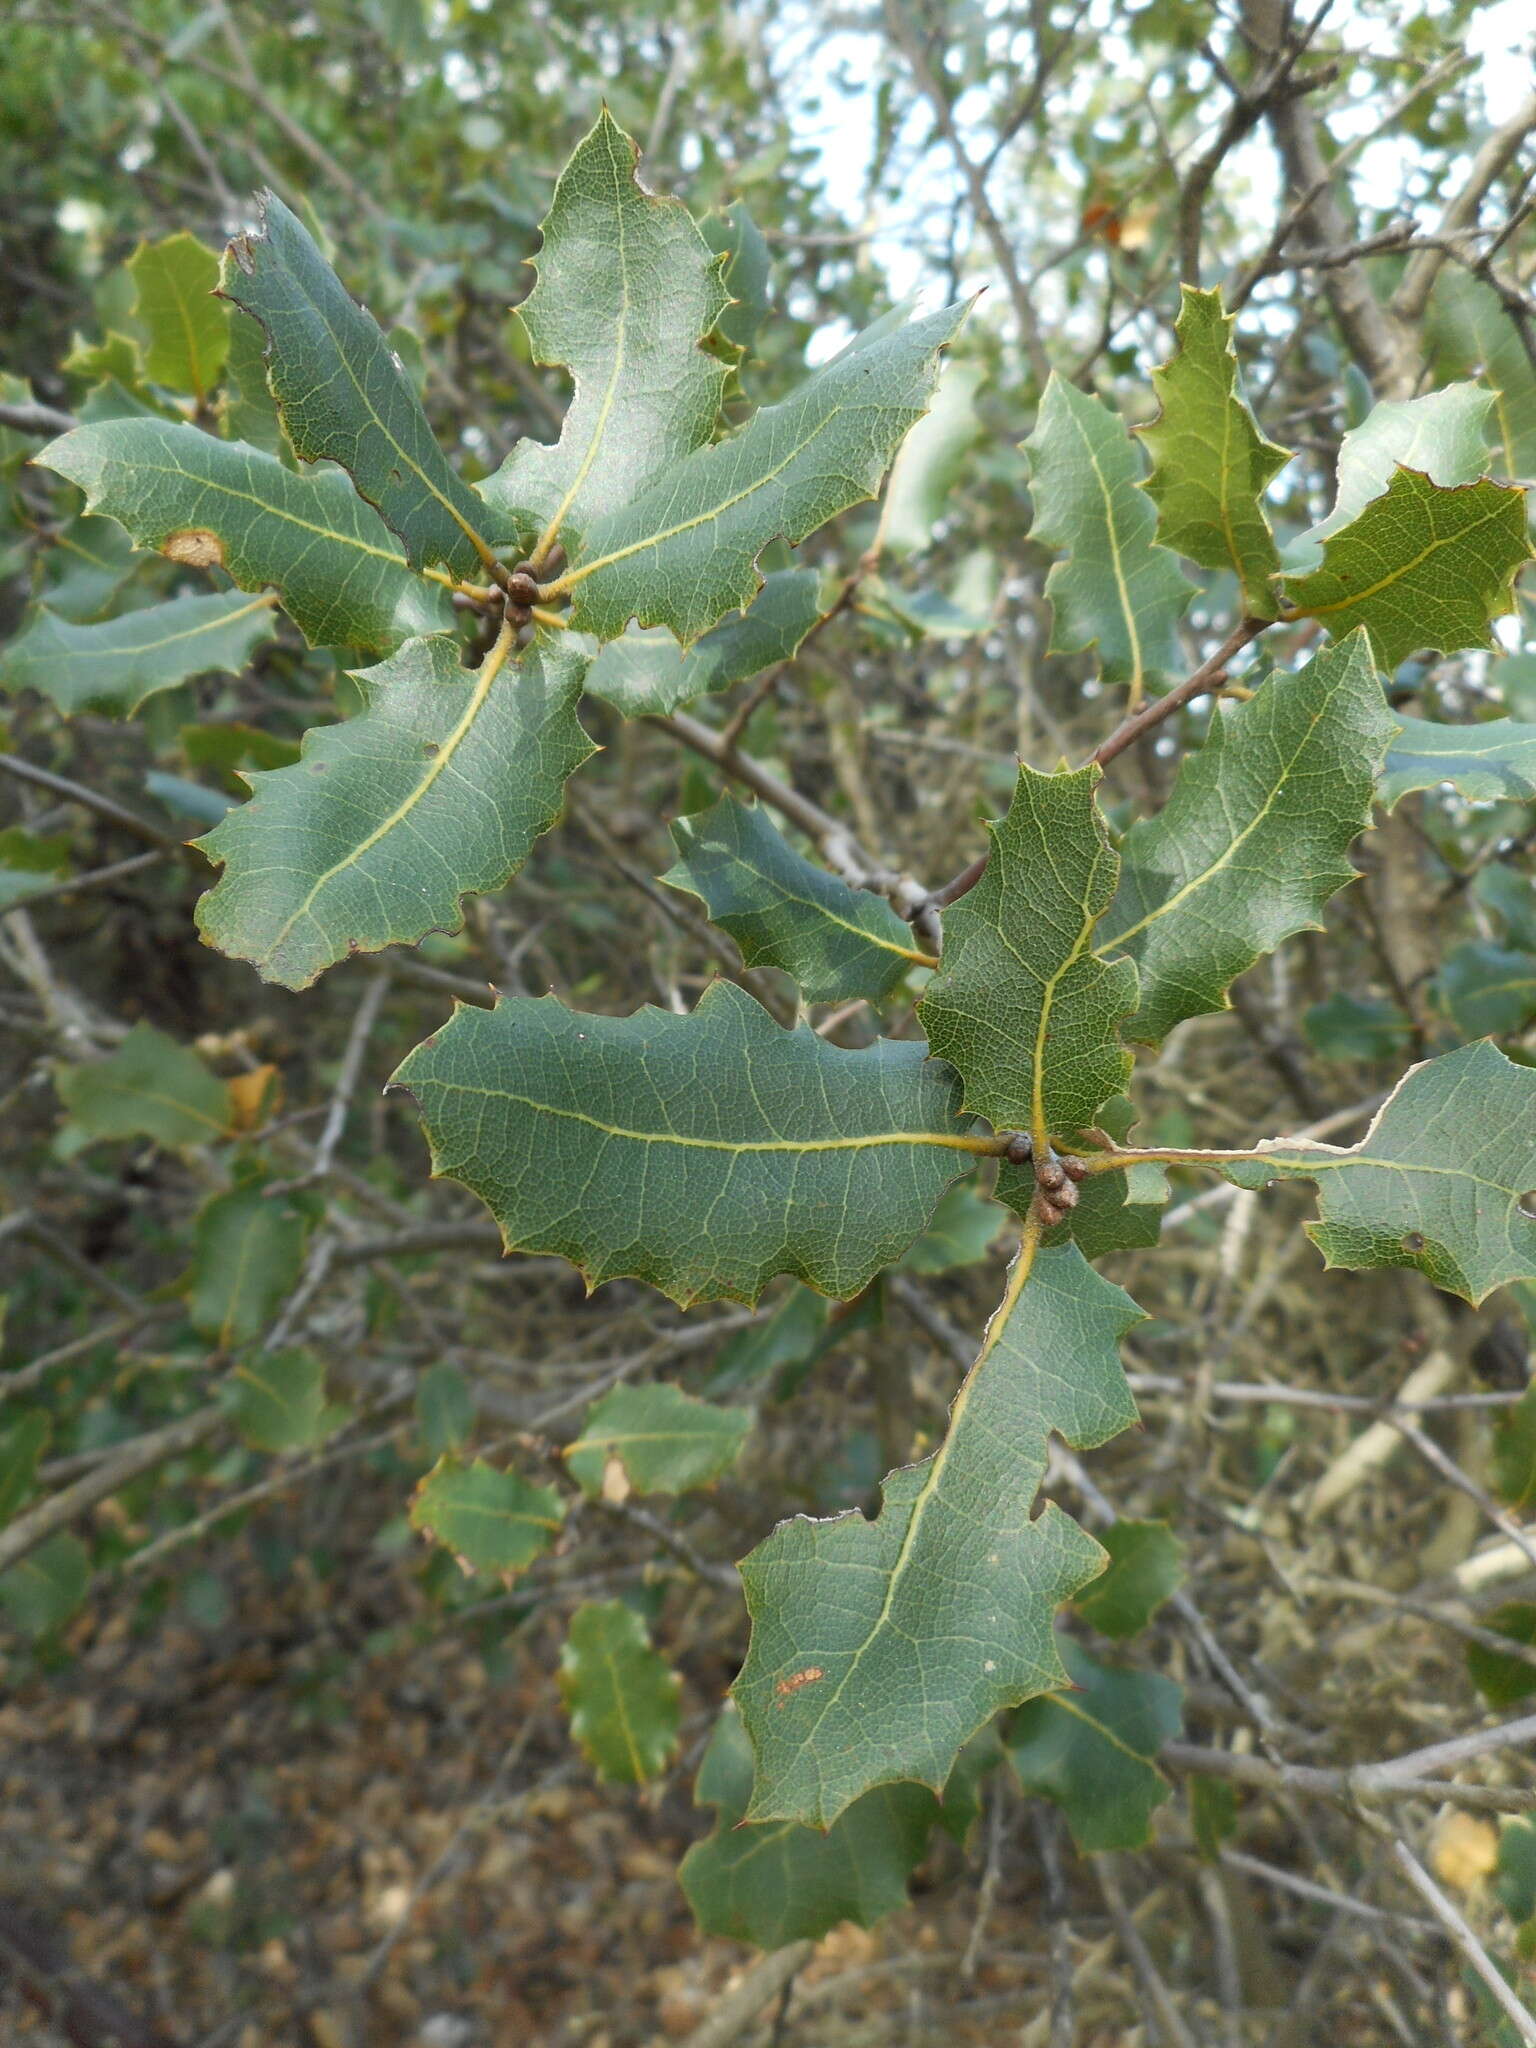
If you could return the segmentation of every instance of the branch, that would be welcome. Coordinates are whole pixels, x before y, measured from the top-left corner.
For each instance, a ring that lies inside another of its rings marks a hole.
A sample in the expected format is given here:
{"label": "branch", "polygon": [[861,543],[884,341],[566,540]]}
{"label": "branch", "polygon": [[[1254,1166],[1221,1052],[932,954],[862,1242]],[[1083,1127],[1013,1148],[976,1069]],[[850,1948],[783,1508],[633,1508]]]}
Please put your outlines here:
{"label": "branch", "polygon": [[[1476,223],[1483,198],[1513,160],[1536,125],[1536,93],[1531,94],[1508,120],[1490,134],[1474,158],[1463,185],[1447,204],[1434,231],[1438,241],[1447,242]],[[1416,323],[1424,310],[1438,273],[1452,250],[1442,246],[1422,247],[1411,259],[1389,305],[1392,315],[1406,327]]]}
{"label": "branch", "polygon": [[77,423],[72,414],[40,402],[0,403],[0,426],[25,435],[50,438],[71,431]]}
{"label": "branch", "polygon": [[1455,1904],[1446,1896],[1404,1841],[1399,1838],[1392,1843],[1393,1854],[1411,1883],[1428,1904],[1456,1946],[1514,2027],[1525,2048],[1536,2048],[1536,2020],[1516,1996]]}
{"label": "branch", "polygon": [[184,850],[184,843],[174,834],[120,805],[114,800],[73,781],[10,754],[0,754],[0,770],[18,780],[30,783],[91,810],[97,815],[157,847]]}

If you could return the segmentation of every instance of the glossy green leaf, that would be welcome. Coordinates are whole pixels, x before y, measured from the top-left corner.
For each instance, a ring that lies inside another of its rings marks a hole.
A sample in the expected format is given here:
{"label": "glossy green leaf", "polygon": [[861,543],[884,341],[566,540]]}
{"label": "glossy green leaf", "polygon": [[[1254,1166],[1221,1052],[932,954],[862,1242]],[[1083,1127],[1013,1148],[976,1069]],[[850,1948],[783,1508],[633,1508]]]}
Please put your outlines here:
{"label": "glossy green leaf", "polygon": [[460,1370],[450,1363],[442,1362],[426,1369],[417,1386],[415,1412],[423,1443],[430,1455],[436,1458],[461,1448],[473,1431],[477,1410],[474,1392]]}
{"label": "glossy green leaf", "polygon": [[70,1532],[61,1532],[49,1538],[0,1575],[0,1603],[20,1633],[33,1638],[47,1635],[60,1628],[83,1603],[91,1577],[90,1557],[81,1541]]}
{"label": "glossy green leaf", "polygon": [[1412,1266],[1438,1286],[1476,1303],[1506,1281],[1536,1278],[1536,1071],[1514,1064],[1486,1040],[1410,1068],[1356,1147],[1346,1148],[1277,1139],[1257,1147],[1257,1158],[1223,1169],[1240,1186],[1256,1188],[1278,1178],[1311,1178],[1317,1185],[1321,1220],[1307,1228],[1329,1265],[1360,1269]]}
{"label": "glossy green leaf", "polygon": [[684,1305],[705,1297],[754,1301],[772,1275],[790,1272],[832,1296],[851,1297],[918,1235],[944,1188],[968,1163],[954,1077],[919,1044],[885,1041],[856,1052],[833,1047],[805,1028],[785,1032],[734,983],[717,982],[688,1017],[646,1008],[624,1019],[573,1012],[554,999],[502,999],[493,1011],[464,1008],[409,1056],[393,1079],[416,1095],[439,1176],[459,1179],[484,1199],[501,1225],[507,1250],[555,1252],[579,1265],[591,1286],[622,1274],[645,1280]]}
{"label": "glossy green leaf", "polygon": [[1185,1580],[1184,1546],[1165,1521],[1121,1519],[1104,1530],[1099,1539],[1110,1557],[1106,1571],[1080,1594],[1075,1604],[1079,1615],[1102,1634],[1121,1641],[1139,1633]]}
{"label": "glossy green leaf", "polygon": [[1318,618],[1337,640],[1359,625],[1368,628],[1377,660],[1389,672],[1416,650],[1429,648],[1444,652],[1490,645],[1490,621],[1514,609],[1513,578],[1529,555],[1523,491],[1488,479],[1455,488],[1441,488],[1420,472],[1398,466],[1386,491],[1325,540],[1322,565],[1311,573],[1287,579],[1286,593],[1295,617]]}
{"label": "glossy green leaf", "polygon": [[982,382],[981,369],[968,363],[948,366],[935,391],[931,408],[906,437],[892,467],[882,506],[881,531],[884,548],[899,557],[919,553],[930,546],[938,523],[953,509],[952,494],[963,473],[965,458],[982,432],[976,410],[976,398]]}
{"label": "glossy green leaf", "polygon": [[660,879],[699,898],[711,920],[735,938],[747,964],[777,967],[792,975],[808,1002],[863,998],[879,1001],[916,965],[936,964],[915,947],[910,927],[881,896],[855,888],[792,849],[763,805],[745,805],[727,792],[708,810],[677,818],[670,827],[681,858]]}
{"label": "glossy green leaf", "polygon": [[1129,1297],[1094,1272],[1074,1247],[1061,1246],[1018,1261],[973,1367],[955,1398],[945,1442],[930,1458],[886,1476],[879,1516],[786,1521],[741,1563],[753,1631],[749,1655],[733,1690],[756,1752],[757,1774],[750,1819],[793,1819],[824,1828],[871,1787],[904,1779],[941,1789],[962,1746],[996,1711],[1067,1682],[1050,1617],[1102,1568],[1101,1548],[1053,1504],[1033,1514],[1052,1432],[1078,1447],[1100,1444],[1136,1419],[1116,1344],[1141,1314]]}
{"label": "glossy green leaf", "polygon": [[616,1466],[624,1492],[676,1494],[713,1483],[735,1464],[754,1421],[751,1408],[725,1407],[693,1397],[668,1382],[641,1386],[619,1386],[602,1397],[588,1410],[579,1437],[564,1449],[569,1471],[590,1498],[603,1494],[612,1485],[612,1468]]}
{"label": "glossy green leaf", "polygon": [[575,1742],[601,1779],[612,1783],[641,1784],[660,1775],[676,1750],[680,1729],[680,1680],[651,1644],[641,1617],[621,1600],[583,1603],[573,1614],[561,1656],[559,1682]]}
{"label": "glossy green leaf", "polygon": [[503,886],[559,814],[566,779],[593,750],[575,715],[586,659],[567,636],[554,634],[503,666],[491,654],[475,672],[460,666],[458,644],[445,635],[411,641],[381,665],[358,674],[366,708],[352,720],[310,732],[295,766],[247,776],[254,795],[197,844],[225,875],[198,904],[197,922],[209,944],[254,964],[265,979],[301,989],[337,960],[461,926],[464,895]]}
{"label": "glossy green leaf", "polygon": [[[15,1415],[0,1440],[0,1528],[8,1523],[33,1489],[38,1463],[52,1436],[53,1420],[45,1410],[28,1408]],[[0,1380],[0,1395],[5,1390]]]}
{"label": "glossy green leaf", "polygon": [[40,607],[25,630],[0,651],[0,685],[13,692],[31,688],[48,697],[65,716],[88,710],[128,717],[151,695],[212,671],[239,673],[257,645],[275,636],[278,620],[269,597],[237,591],[204,596],[185,596],[95,623],[75,624]]}
{"label": "glossy green leaf", "polygon": [[601,648],[585,679],[586,693],[603,698],[627,716],[662,715],[703,694],[720,692],[792,657],[821,615],[820,576],[813,570],[781,570],[768,573],[758,594],[745,610],[731,616],[685,651],[668,629],[633,627]]}
{"label": "glossy green leaf", "polygon": [[1007,1738],[1007,1754],[1024,1789],[1051,1798],[1062,1809],[1078,1849],[1084,1853],[1145,1847],[1151,1837],[1151,1816],[1171,1795],[1171,1788],[1153,1761],[1163,1743],[1181,1732],[1182,1688],[1156,1674],[1102,1665],[1073,1643],[1063,1642],[1060,1650],[1074,1689],[1031,1701],[1016,1714]]}
{"label": "glossy green leaf", "polygon": [[242,1438],[252,1448],[274,1454],[313,1447],[324,1441],[346,1418],[346,1411],[326,1403],[326,1363],[318,1354],[301,1348],[274,1352],[259,1351],[234,1369],[231,1386],[233,1413]]}
{"label": "glossy green leaf", "polygon": [[750,604],[760,584],[756,557],[777,536],[795,544],[850,506],[874,495],[898,444],[923,411],[937,372],[938,351],[955,335],[966,309],[952,307],[913,321],[889,315],[814,374],[787,400],[759,409],[743,427],[722,441],[699,448],[626,506],[592,521],[580,551],[557,587],[573,593],[572,624],[605,640],[615,638],[633,617],[643,625],[666,625],[686,647],[731,611]]}
{"label": "glossy green leaf", "polygon": [[1205,745],[1184,759],[1169,799],[1157,815],[1135,822],[1122,844],[1120,882],[1097,942],[1102,956],[1133,959],[1140,975],[1140,1007],[1125,1028],[1128,1037],[1156,1044],[1183,1018],[1226,1007],[1231,981],[1293,932],[1320,928],[1322,907],[1357,874],[1347,855],[1352,841],[1369,826],[1376,778],[1394,728],[1363,633],[1319,654],[1296,675],[1273,675],[1246,703],[1216,706]]}
{"label": "glossy green leaf", "polygon": [[1536,373],[1518,327],[1491,287],[1455,263],[1447,263],[1438,277],[1430,307],[1429,331],[1446,344],[1468,369],[1480,371],[1495,394],[1491,424],[1498,465],[1507,478],[1529,482],[1536,474]]}
{"label": "glossy green leaf", "polygon": [[1039,1136],[1089,1127],[1103,1102],[1122,1088],[1131,1068],[1116,1027],[1136,1005],[1136,971],[1128,961],[1108,963],[1094,953],[1095,928],[1115,893],[1119,862],[1109,844],[1094,801],[1097,768],[1049,776],[1021,767],[1012,804],[1005,818],[986,827],[992,850],[980,881],[947,912],[944,963],[921,999],[921,1012],[935,1053],[952,1062],[963,1078],[965,1107],[1003,1129],[1021,1129]]}
{"label": "glossy green leaf", "polygon": [[1536,796],[1536,724],[1501,719],[1470,725],[1450,725],[1408,717],[1399,718],[1401,729],[1390,745],[1378,789],[1378,799],[1389,811],[1406,794],[1447,784],[1472,801],[1529,800]]}
{"label": "glossy green leaf", "polygon": [[1232,335],[1234,317],[1224,313],[1219,290],[1201,291],[1185,285],[1176,330],[1178,349],[1167,364],[1152,371],[1152,384],[1162,410],[1157,420],[1138,430],[1153,464],[1144,488],[1157,505],[1157,540],[1206,568],[1230,571],[1237,577],[1249,616],[1271,618],[1278,608],[1271,580],[1280,562],[1262,500],[1265,489],[1290,458],[1289,451],[1264,439],[1242,395]]}
{"label": "glossy green leaf", "polygon": [[1064,555],[1050,570],[1045,591],[1054,611],[1050,652],[1069,653],[1095,648],[1105,682],[1128,685],[1134,701],[1186,666],[1176,628],[1194,590],[1169,551],[1155,543],[1156,512],[1140,485],[1144,461],[1121,419],[1096,398],[1053,374],[1042,398],[1034,431],[1023,446],[1029,460],[1034,516],[1031,539]]}
{"label": "glossy green leaf", "polygon": [[1421,473],[1439,487],[1473,484],[1486,471],[1486,421],[1493,402],[1491,394],[1467,383],[1407,401],[1383,401],[1375,405],[1363,423],[1343,436],[1337,464],[1335,504],[1328,516],[1292,543],[1285,551],[1285,570],[1292,575],[1311,570],[1322,561],[1324,541],[1358,516],[1372,500],[1388,490],[1398,464]]}
{"label": "glossy green leaf", "polygon": [[1445,957],[1434,985],[1440,1002],[1464,1037],[1503,1036],[1520,1031],[1536,1014],[1536,956],[1476,939],[1453,948]]}
{"label": "glossy green leaf", "polygon": [[[1479,1642],[1468,1642],[1466,1650],[1467,1673],[1490,1709],[1503,1710],[1536,1693],[1536,1666],[1516,1656],[1503,1654]],[[1536,1603],[1508,1602],[1480,1617],[1481,1625],[1523,1647],[1536,1646]]]}
{"label": "glossy green leaf", "polygon": [[126,265],[136,291],[135,316],[149,338],[144,367],[150,380],[203,401],[218,384],[228,352],[231,320],[230,308],[215,295],[219,281],[219,258],[189,233],[179,232],[152,244],[141,244]]}
{"label": "glossy green leaf", "polygon": [[565,1503],[553,1489],[531,1485],[514,1473],[500,1471],[480,1459],[467,1464],[448,1454],[420,1481],[412,1497],[408,1516],[413,1527],[452,1553],[467,1572],[493,1572],[508,1581],[549,1547],[564,1520]]}
{"label": "glossy green leaf", "polygon": [[284,1196],[268,1196],[264,1183],[254,1177],[211,1199],[196,1218],[188,1313],[193,1326],[222,1350],[231,1350],[260,1336],[300,1277],[308,1225],[306,1216]]}
{"label": "glossy green leaf", "polygon": [[787,1821],[744,1825],[752,1787],[752,1750],[737,1713],[728,1704],[717,1722],[696,1781],[696,1803],[717,1809],[712,1835],[687,1851],[678,1876],[701,1931],[773,1949],[798,1939],[817,1939],[845,1920],[867,1927],[905,1903],[907,1880],[926,1851],[931,1831],[943,1811],[931,1791],[910,1783],[883,1784],[857,1800],[825,1831]]}
{"label": "glossy green leaf", "polygon": [[535,362],[568,368],[575,391],[556,445],[522,441],[484,490],[487,501],[513,519],[521,532],[574,549],[596,517],[614,513],[710,437],[719,411],[726,367],[701,345],[728,305],[719,262],[681,202],[645,191],[635,177],[638,148],[604,109],[561,173],[545,221],[536,284],[517,309]]}
{"label": "glossy green leaf", "polygon": [[1523,1519],[1528,1519],[1536,1507],[1536,1384],[1527,1387],[1519,1401],[1500,1414],[1495,1427],[1493,1447],[1493,1485],[1498,1497]]}
{"label": "glossy green leaf", "polygon": [[115,1052],[103,1059],[57,1068],[55,1075],[56,1090],[74,1122],[92,1138],[113,1139],[142,1136],[169,1147],[205,1144],[229,1134],[233,1123],[228,1085],[211,1073],[197,1054],[143,1021],[132,1028]]}
{"label": "glossy green leaf", "polygon": [[258,320],[267,335],[268,380],[293,448],[306,461],[330,459],[348,471],[357,490],[404,542],[407,561],[416,568],[441,562],[455,575],[479,574],[491,548],[512,538],[512,527],[455,474],[434,436],[409,377],[371,314],[348,295],[306,227],[273,193],[261,195],[261,227],[229,244],[220,282],[223,295]]}
{"label": "glossy green leaf", "polygon": [[1005,1222],[998,1204],[979,1191],[972,1180],[964,1180],[951,1187],[943,1196],[928,1225],[897,1264],[900,1271],[929,1277],[978,1264],[989,1254]]}
{"label": "glossy green leaf", "polygon": [[433,632],[452,618],[446,591],[411,574],[397,542],[338,470],[296,474],[259,449],[219,440],[186,424],[139,417],[81,427],[49,444],[35,459],[83,488],[90,508],[118,519],[137,543],[196,567],[221,567],[242,591],[276,589],[287,613],[312,645],[387,650],[412,634]]}

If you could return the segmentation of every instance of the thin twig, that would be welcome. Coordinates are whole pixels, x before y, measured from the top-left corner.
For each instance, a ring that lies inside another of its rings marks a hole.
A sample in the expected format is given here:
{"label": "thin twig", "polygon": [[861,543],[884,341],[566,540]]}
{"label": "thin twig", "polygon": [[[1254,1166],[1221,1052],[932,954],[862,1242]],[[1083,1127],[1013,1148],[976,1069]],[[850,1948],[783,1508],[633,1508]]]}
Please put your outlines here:
{"label": "thin twig", "polygon": [[1519,2000],[1458,1908],[1436,1883],[1405,1841],[1398,1837],[1392,1842],[1392,1853],[1407,1877],[1429,1906],[1461,1954],[1486,1987],[1527,2048],[1536,2048],[1536,2019]]}

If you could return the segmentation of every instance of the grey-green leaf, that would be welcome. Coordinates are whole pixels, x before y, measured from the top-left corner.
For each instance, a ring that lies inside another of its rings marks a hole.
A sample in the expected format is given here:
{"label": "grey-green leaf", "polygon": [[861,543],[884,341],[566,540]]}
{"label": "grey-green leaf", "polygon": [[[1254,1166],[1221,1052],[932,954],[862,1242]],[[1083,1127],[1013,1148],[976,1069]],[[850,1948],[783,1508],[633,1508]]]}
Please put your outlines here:
{"label": "grey-green leaf", "polygon": [[766,575],[760,592],[744,611],[730,616],[685,651],[667,628],[632,628],[602,647],[586,676],[585,691],[604,699],[627,716],[663,715],[699,695],[719,692],[778,663],[790,660],[821,615],[819,575],[813,570],[779,570]]}
{"label": "grey-green leaf", "polygon": [[1450,725],[1409,717],[1399,717],[1400,730],[1389,747],[1377,799],[1389,810],[1406,794],[1448,783],[1462,796],[1475,801],[1528,800],[1536,796],[1536,724],[1500,719],[1469,725]]}
{"label": "grey-green leaf", "polygon": [[238,674],[257,645],[274,636],[277,621],[271,598],[236,592],[183,597],[79,626],[41,606],[22,633],[0,652],[0,685],[12,691],[35,688],[67,716],[89,710],[127,717],[153,694],[214,670]]}

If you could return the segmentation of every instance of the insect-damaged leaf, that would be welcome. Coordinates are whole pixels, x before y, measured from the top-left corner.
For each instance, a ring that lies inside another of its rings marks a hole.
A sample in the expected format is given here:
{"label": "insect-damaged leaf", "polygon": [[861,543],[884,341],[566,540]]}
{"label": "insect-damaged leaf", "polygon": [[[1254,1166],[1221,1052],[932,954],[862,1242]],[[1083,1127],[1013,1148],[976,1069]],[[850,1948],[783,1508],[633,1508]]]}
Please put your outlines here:
{"label": "insect-damaged leaf", "polygon": [[1022,1787],[1053,1799],[1062,1809],[1076,1845],[1084,1853],[1144,1847],[1150,1838],[1150,1815],[1171,1796],[1171,1787],[1153,1762],[1159,1748],[1181,1731],[1183,1693],[1178,1685],[1155,1674],[1103,1665],[1068,1640],[1060,1648],[1074,1690],[1030,1701],[1014,1718],[1005,1746]]}
{"label": "insect-damaged leaf", "polygon": [[684,1305],[706,1297],[754,1301],[771,1276],[791,1272],[829,1295],[850,1299],[918,1235],[944,1188],[968,1164],[969,1122],[958,1115],[955,1076],[919,1044],[883,1041],[857,1052],[834,1047],[804,1028],[787,1032],[734,983],[711,984],[691,1016],[675,1016],[647,1007],[624,1019],[572,1012],[555,999],[502,999],[493,1011],[464,1008],[409,1056],[394,1076],[419,1102],[437,1175],[459,1179],[483,1198],[501,1225],[507,1250],[555,1252],[579,1265],[591,1285],[623,1274],[645,1280]]}
{"label": "insect-damaged leaf", "polygon": [[1254,1189],[1278,1178],[1306,1178],[1316,1182],[1321,1220],[1306,1227],[1331,1268],[1415,1267],[1436,1285],[1476,1303],[1505,1281],[1536,1278],[1536,1071],[1515,1064],[1485,1040],[1410,1068],[1358,1144],[1350,1149],[1278,1139],[1259,1146],[1255,1160],[1225,1167],[1228,1179]]}
{"label": "insect-damaged leaf", "polygon": [[275,194],[261,195],[261,226],[255,233],[235,238],[225,253],[221,281],[223,295],[258,320],[268,336],[268,377],[292,446],[306,460],[332,459],[348,471],[358,491],[405,544],[407,560],[416,568],[442,561],[455,575],[473,574],[487,561],[494,546],[513,538],[511,522],[493,510],[454,472],[433,434],[409,377],[373,317],[347,293],[307,229]]}
{"label": "insect-damaged leaf", "polygon": [[602,1780],[640,1785],[662,1772],[677,1746],[680,1725],[679,1678],[652,1646],[641,1616],[620,1600],[584,1603],[573,1615],[561,1656],[559,1684],[576,1742]]}
{"label": "insect-damaged leaf", "polygon": [[1136,1419],[1117,1350],[1118,1339],[1142,1314],[1128,1296],[1095,1273],[1071,1245],[1030,1254],[1027,1242],[977,1358],[953,1404],[945,1444],[930,1458],[886,1476],[880,1516],[786,1521],[740,1567],[753,1627],[749,1656],[733,1690],[753,1744],[758,1772],[749,1819],[793,1819],[824,1828],[872,1786],[902,1780],[942,1788],[962,1745],[998,1710],[1066,1683],[1051,1618],[1102,1566],[1102,1550],[1053,1504],[1033,1516],[1052,1432],[1078,1447],[1100,1444]]}
{"label": "insect-damaged leaf", "polygon": [[944,963],[922,998],[921,1011],[935,1053],[949,1060],[963,1076],[966,1108],[1002,1129],[1024,1129],[1039,1138],[1090,1126],[1103,1102],[1122,1088],[1131,1066],[1116,1034],[1119,1021],[1136,1006],[1136,973],[1127,961],[1108,964],[1094,953],[1094,928],[1114,895],[1119,864],[1093,802],[1097,768],[1049,776],[1021,767],[1012,805],[1003,819],[987,826],[991,853],[979,882],[947,913]]}
{"label": "insect-damaged leaf", "polygon": [[1064,553],[1049,572],[1045,592],[1053,607],[1052,653],[1070,653],[1096,647],[1105,682],[1129,685],[1132,704],[1184,665],[1176,627],[1194,590],[1171,552],[1155,543],[1156,512],[1139,486],[1144,462],[1121,419],[1097,399],[1053,374],[1042,398],[1034,432],[1022,446],[1031,463],[1032,539]]}
{"label": "insect-damaged leaf", "polygon": [[183,597],[81,626],[40,607],[25,631],[0,652],[0,683],[10,690],[37,689],[67,716],[86,709],[128,717],[151,695],[211,671],[239,672],[257,644],[274,636],[278,624],[270,598],[237,592]]}
{"label": "insect-damaged leaf", "polygon": [[336,960],[461,925],[463,895],[503,885],[559,813],[566,779],[593,750],[575,715],[586,658],[566,634],[541,638],[514,663],[490,654],[477,672],[460,667],[457,644],[445,635],[410,641],[382,665],[358,675],[367,709],[347,722],[308,733],[299,763],[247,776],[254,796],[197,843],[225,871],[219,885],[199,901],[196,919],[207,941],[284,986],[300,989]]}
{"label": "insect-damaged leaf", "polygon": [[1347,848],[1369,825],[1376,778],[1394,728],[1364,634],[1356,632],[1293,675],[1273,675],[1245,704],[1216,706],[1205,745],[1184,759],[1168,801],[1156,815],[1134,823],[1122,844],[1120,881],[1097,942],[1102,956],[1134,960],[1140,976],[1140,1003],[1126,1036],[1156,1044],[1181,1019],[1224,1007],[1230,981],[1292,933],[1316,927],[1327,899],[1356,877]]}
{"label": "insect-damaged leaf", "polygon": [[419,1483],[411,1499],[409,1518],[412,1526],[451,1552],[466,1570],[495,1573],[509,1580],[549,1547],[564,1518],[565,1504],[553,1489],[531,1485],[514,1473],[500,1471],[480,1459],[467,1464],[446,1454]]}
{"label": "insect-damaged leaf", "polygon": [[644,1386],[620,1386],[603,1396],[588,1411],[579,1438],[564,1448],[569,1471],[590,1498],[603,1494],[612,1465],[618,1465],[626,1491],[675,1494],[712,1483],[728,1471],[738,1458],[753,1421],[752,1409],[702,1401],[665,1382]]}
{"label": "insect-damaged leaf", "polygon": [[536,285],[517,310],[536,362],[567,367],[576,387],[556,445],[523,440],[484,489],[486,501],[512,518],[529,540],[561,538],[569,553],[595,518],[627,503],[664,471],[710,438],[719,410],[726,366],[701,345],[729,304],[720,265],[682,203],[646,192],[636,179],[637,146],[604,110],[564,167],[544,222]]}
{"label": "insect-damaged leaf", "polygon": [[893,313],[864,333],[785,401],[761,408],[737,433],[697,449],[624,507],[592,521],[575,559],[553,588],[572,592],[572,624],[607,641],[622,632],[630,619],[668,627],[686,647],[731,611],[749,604],[759,587],[756,557],[777,536],[795,544],[848,507],[874,495],[902,438],[923,412],[937,372],[938,352],[956,333],[966,308],[951,307],[913,321]]}
{"label": "insect-damaged leaf", "polygon": [[49,444],[35,460],[81,486],[90,508],[118,519],[137,543],[192,566],[222,568],[240,589],[257,594],[273,586],[290,617],[311,644],[385,651],[412,634],[433,632],[451,620],[447,592],[409,572],[399,544],[338,470],[296,474],[261,450],[216,439],[187,424],[140,417],[81,427]]}
{"label": "insect-damaged leaf", "polygon": [[678,818],[670,828],[682,858],[660,879],[701,899],[712,921],[736,939],[746,963],[782,968],[796,980],[808,1002],[863,997],[878,1001],[917,964],[935,964],[913,946],[911,929],[881,897],[856,888],[795,852],[760,805],[743,805],[727,792],[708,810]]}
{"label": "insect-damaged leaf", "polygon": [[1157,539],[1166,546],[1205,567],[1235,573],[1250,617],[1273,617],[1278,607],[1270,580],[1280,561],[1262,503],[1264,489],[1290,458],[1288,451],[1264,439],[1239,389],[1237,360],[1230,337],[1234,319],[1223,311],[1219,290],[1201,291],[1184,285],[1176,333],[1179,347],[1169,363],[1152,371],[1152,383],[1162,409],[1158,420],[1138,430],[1153,463],[1144,488],[1158,506]]}

